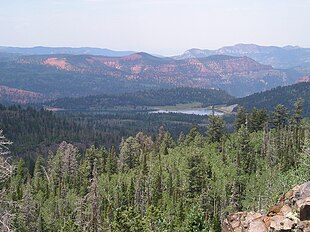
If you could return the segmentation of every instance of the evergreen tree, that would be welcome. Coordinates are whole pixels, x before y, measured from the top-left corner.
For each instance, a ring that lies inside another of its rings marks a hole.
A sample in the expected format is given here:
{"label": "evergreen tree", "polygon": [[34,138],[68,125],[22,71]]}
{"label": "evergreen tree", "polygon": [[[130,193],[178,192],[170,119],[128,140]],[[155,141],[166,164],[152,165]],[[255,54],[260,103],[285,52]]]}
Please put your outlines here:
{"label": "evergreen tree", "polygon": [[225,131],[225,125],[224,121],[221,117],[212,115],[208,117],[208,132],[207,130],[208,136],[208,140],[211,142],[219,142],[223,135],[224,135]]}
{"label": "evergreen tree", "polygon": [[247,128],[248,128],[250,132],[256,132],[261,130],[265,127],[268,120],[267,113],[266,109],[264,107],[263,109],[259,111],[255,106],[252,111],[249,115],[248,123]]}
{"label": "evergreen tree", "polygon": [[[33,182],[32,180],[33,188],[34,192],[36,193],[40,192],[48,194],[46,191],[47,185],[46,180],[45,182],[46,172],[44,166],[44,160],[42,156],[40,155],[39,155],[36,160],[33,176]],[[60,186],[58,185],[59,183],[60,176],[61,175],[57,176],[57,181],[55,176],[54,184],[55,182],[55,186]]]}
{"label": "evergreen tree", "polygon": [[188,159],[189,177],[188,182],[189,188],[188,186],[189,196],[191,197],[195,197],[196,195],[201,193],[203,184],[203,174],[204,176],[203,168],[203,160],[200,154],[194,153]]}
{"label": "evergreen tree", "polygon": [[31,185],[28,181],[20,206],[20,210],[18,221],[18,227],[17,225],[18,230],[25,231],[35,231],[36,229],[36,220],[37,218],[35,201],[34,200],[31,191]]}
{"label": "evergreen tree", "polygon": [[140,152],[140,146],[138,142],[135,138],[131,137],[128,137],[120,146],[120,158],[119,162],[120,166],[120,170],[125,171],[131,169],[135,167],[139,164]]}
{"label": "evergreen tree", "polygon": [[205,232],[209,231],[209,229],[205,221],[204,213],[200,207],[196,205],[192,206],[188,214],[188,216],[186,220],[186,231],[191,232],[201,232],[205,231]]}
{"label": "evergreen tree", "polygon": [[294,104],[295,109],[294,110],[292,118],[292,123],[295,127],[300,128],[301,124],[303,108],[303,99],[299,98]]}
{"label": "evergreen tree", "polygon": [[243,107],[239,107],[236,115],[234,126],[236,131],[238,131],[241,126],[242,125],[246,125],[247,121],[247,112],[245,108]]}
{"label": "evergreen tree", "polygon": [[106,163],[106,171],[109,176],[109,177],[117,172],[117,155],[115,149],[115,148],[113,145],[109,153],[108,154],[107,160]]}
{"label": "evergreen tree", "polygon": [[275,111],[274,110],[272,117],[273,115],[273,124],[278,130],[282,128],[287,125],[288,121],[288,110],[282,105],[280,104],[276,106]]}
{"label": "evergreen tree", "polygon": [[183,132],[181,130],[181,134],[180,132],[177,142],[179,146],[180,145],[184,142],[186,138]]}
{"label": "evergreen tree", "polygon": [[77,173],[78,165],[77,156],[78,158],[78,149],[71,144],[69,144],[64,141],[59,145],[57,152],[56,151],[56,156],[60,156],[61,166],[61,174],[68,184],[72,183],[76,177]]}
{"label": "evergreen tree", "polygon": [[87,196],[87,202],[90,208],[89,211],[89,227],[91,231],[96,232],[101,231],[100,226],[100,210],[99,199],[100,199],[98,187],[98,177],[97,164],[97,160],[95,159],[94,161],[92,173],[92,178],[89,193]]}

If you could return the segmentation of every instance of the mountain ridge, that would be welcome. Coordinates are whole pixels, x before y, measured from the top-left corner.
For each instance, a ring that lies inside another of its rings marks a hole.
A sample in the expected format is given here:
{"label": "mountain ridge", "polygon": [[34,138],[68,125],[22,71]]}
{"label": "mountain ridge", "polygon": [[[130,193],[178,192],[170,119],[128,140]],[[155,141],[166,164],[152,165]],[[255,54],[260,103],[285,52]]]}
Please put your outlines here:
{"label": "mountain ridge", "polygon": [[183,59],[196,57],[197,58],[206,57],[211,55],[220,54],[230,55],[237,56],[241,56],[245,55],[261,63],[271,65],[276,68],[290,68],[298,66],[310,66],[310,48],[304,48],[296,46],[288,45],[283,47],[273,46],[262,46],[254,44],[238,44],[231,46],[225,46],[221,48],[213,50],[207,49],[202,49],[196,48],[190,49],[186,51],[182,54],[177,56],[173,56],[172,58],[177,59]]}
{"label": "mountain ridge", "polygon": [[101,94],[117,92],[131,92],[153,88],[191,87],[196,88],[213,88],[226,90],[230,94],[236,96],[242,96],[276,87],[295,83],[303,75],[294,69],[290,71],[272,68],[272,66],[259,63],[253,59],[245,56],[240,57],[223,55],[215,55],[207,57],[177,60],[170,58],[161,58],[142,52],[140,52],[121,57],[115,57],[97,56],[85,54],[81,55],[60,54],[50,55],[27,55],[5,60],[0,65],[0,84],[10,87],[35,92],[45,93],[47,98],[72,97],[76,97],[94,94]]}
{"label": "mountain ridge", "polygon": [[16,47],[4,46],[0,46],[0,52],[5,53],[17,53],[27,55],[38,55],[59,54],[72,54],[79,55],[83,54],[98,55],[102,55],[106,56],[117,57],[129,55],[135,53],[134,51],[117,51],[105,48],[89,47],[47,47],[43,46],[27,47]]}

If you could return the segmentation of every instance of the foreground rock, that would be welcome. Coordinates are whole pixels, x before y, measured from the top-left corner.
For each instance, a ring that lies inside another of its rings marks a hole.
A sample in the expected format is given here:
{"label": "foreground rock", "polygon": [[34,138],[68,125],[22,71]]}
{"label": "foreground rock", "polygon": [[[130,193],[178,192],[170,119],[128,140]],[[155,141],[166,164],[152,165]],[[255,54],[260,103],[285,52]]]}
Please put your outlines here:
{"label": "foreground rock", "polygon": [[274,206],[270,208],[269,212],[265,215],[260,213],[248,212],[240,212],[229,215],[224,221],[223,224],[222,232],[291,232],[289,231],[298,232],[310,232],[310,182],[307,182],[299,186],[294,187],[293,189],[286,193],[280,198],[279,203]]}

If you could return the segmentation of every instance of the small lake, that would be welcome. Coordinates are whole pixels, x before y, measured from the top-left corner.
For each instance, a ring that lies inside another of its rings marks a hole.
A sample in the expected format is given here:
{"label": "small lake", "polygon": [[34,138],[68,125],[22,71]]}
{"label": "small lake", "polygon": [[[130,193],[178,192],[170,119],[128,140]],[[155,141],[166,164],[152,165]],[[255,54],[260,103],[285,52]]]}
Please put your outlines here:
{"label": "small lake", "polygon": [[[210,115],[212,114],[212,110],[206,109],[193,109],[191,110],[161,110],[151,111],[148,113],[173,113],[190,114],[203,116],[204,115]],[[222,112],[214,111],[214,114],[218,116],[224,115],[223,114]]]}

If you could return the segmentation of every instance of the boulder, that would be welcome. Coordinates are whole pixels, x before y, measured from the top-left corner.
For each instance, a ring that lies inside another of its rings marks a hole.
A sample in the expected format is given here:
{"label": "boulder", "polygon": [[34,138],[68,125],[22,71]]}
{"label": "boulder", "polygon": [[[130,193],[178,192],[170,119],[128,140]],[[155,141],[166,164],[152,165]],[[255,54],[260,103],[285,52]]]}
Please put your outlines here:
{"label": "boulder", "polygon": [[291,232],[310,232],[310,182],[307,182],[299,186],[296,186],[282,196],[277,204],[270,208],[269,212],[265,215],[260,213],[250,212],[240,212],[228,215],[223,222],[222,227],[222,232]]}

